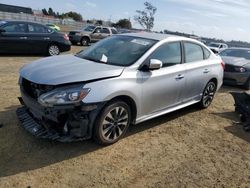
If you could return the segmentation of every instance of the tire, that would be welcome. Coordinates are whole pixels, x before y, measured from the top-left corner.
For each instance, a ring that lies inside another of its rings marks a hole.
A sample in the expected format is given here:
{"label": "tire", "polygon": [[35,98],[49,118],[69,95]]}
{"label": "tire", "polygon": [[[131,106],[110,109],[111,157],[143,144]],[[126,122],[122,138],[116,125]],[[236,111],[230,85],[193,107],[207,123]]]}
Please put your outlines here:
{"label": "tire", "polygon": [[243,89],[249,90],[250,88],[250,77],[246,82],[243,87],[245,88]]}
{"label": "tire", "polygon": [[88,46],[90,41],[89,38],[85,37],[83,37],[80,42],[81,42],[81,45],[84,46]]}
{"label": "tire", "polygon": [[116,100],[107,104],[101,112],[98,118],[95,123],[94,131],[94,135],[93,135],[96,142],[102,145],[109,145],[113,144],[123,137],[126,133],[131,121],[131,112],[130,108],[125,102],[117,100]]}
{"label": "tire", "polygon": [[204,109],[209,107],[212,102],[214,98],[214,96],[216,92],[216,86],[215,82],[211,81],[206,85],[206,86],[203,92],[202,98],[200,102],[200,107]]}
{"label": "tire", "polygon": [[48,49],[48,53],[47,51],[48,55],[53,56],[61,54],[60,53],[60,47],[59,49],[58,45],[54,44],[50,44],[52,45],[49,45]]}

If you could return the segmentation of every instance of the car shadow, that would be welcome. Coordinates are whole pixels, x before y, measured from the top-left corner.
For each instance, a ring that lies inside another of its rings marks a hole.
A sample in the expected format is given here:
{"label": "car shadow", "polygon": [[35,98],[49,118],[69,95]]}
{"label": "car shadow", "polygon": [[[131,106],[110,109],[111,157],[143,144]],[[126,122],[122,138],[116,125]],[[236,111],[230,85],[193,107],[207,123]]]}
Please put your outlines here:
{"label": "car shadow", "polygon": [[240,121],[240,119],[239,114],[238,114],[235,112],[224,112],[222,113],[211,113],[213,114],[221,117],[232,121],[231,126],[225,127],[224,129],[231,134],[238,137],[239,138],[244,140],[248,142],[250,142],[250,132],[247,132],[243,130],[243,125]]}
{"label": "car shadow", "polygon": [[41,54],[35,54],[29,53],[15,54],[14,53],[8,54],[2,53],[1,52],[0,57],[46,57],[49,55]]}
{"label": "car shadow", "polygon": [[[44,167],[63,161],[93,152],[105,147],[95,144],[92,140],[70,143],[64,143],[56,142],[45,140],[37,139],[28,133],[21,127],[19,126],[20,124],[15,114],[15,110],[16,110],[18,106],[12,106],[0,112],[0,123],[4,125],[0,129],[0,172],[0,177],[4,177],[14,175],[19,173],[37,169]],[[126,139],[130,136],[143,131],[150,129],[163,123],[165,123],[178,117],[193,112],[197,110],[196,106],[191,106],[186,108],[148,121],[137,125],[130,126],[125,138]]]}

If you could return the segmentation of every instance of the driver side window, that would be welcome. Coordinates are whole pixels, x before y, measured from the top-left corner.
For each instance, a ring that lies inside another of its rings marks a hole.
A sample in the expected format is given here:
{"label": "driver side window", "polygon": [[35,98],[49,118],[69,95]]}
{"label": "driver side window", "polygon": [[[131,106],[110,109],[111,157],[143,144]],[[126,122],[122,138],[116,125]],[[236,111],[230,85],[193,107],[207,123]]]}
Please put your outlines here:
{"label": "driver side window", "polygon": [[179,42],[174,42],[170,43],[166,43],[157,48],[150,57],[150,59],[156,59],[162,61],[163,65],[163,67],[171,66],[182,63],[181,62],[181,43]]}

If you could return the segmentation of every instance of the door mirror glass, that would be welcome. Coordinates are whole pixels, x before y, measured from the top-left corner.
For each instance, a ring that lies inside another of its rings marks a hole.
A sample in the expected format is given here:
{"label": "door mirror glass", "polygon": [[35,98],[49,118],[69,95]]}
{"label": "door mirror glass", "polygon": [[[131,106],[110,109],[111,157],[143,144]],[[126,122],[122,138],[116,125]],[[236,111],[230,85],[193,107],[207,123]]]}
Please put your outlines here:
{"label": "door mirror glass", "polygon": [[157,59],[150,59],[149,68],[149,70],[156,70],[161,68],[163,64],[162,61],[161,61]]}

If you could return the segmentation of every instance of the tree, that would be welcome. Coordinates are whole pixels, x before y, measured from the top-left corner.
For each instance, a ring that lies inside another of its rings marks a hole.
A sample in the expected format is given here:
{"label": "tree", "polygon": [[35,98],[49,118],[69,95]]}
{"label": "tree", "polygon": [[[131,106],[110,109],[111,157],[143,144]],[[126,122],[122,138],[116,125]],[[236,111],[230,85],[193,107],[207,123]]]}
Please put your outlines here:
{"label": "tree", "polygon": [[143,4],[145,5],[145,9],[141,11],[142,10],[136,10],[137,14],[134,18],[135,21],[137,22],[148,31],[149,31],[153,28],[154,24],[154,16],[157,10],[158,9],[151,4],[152,3],[146,2]]}
{"label": "tree", "polygon": [[55,13],[52,8],[49,8],[48,11],[48,15],[51,16],[55,16]]}
{"label": "tree", "polygon": [[103,25],[103,21],[101,20],[97,20],[96,23],[98,25]]}
{"label": "tree", "polygon": [[48,15],[48,13],[46,9],[44,9],[46,8],[42,9],[42,11],[44,15]]}
{"label": "tree", "polygon": [[120,19],[117,23],[113,24],[115,27],[123,28],[127,29],[131,29],[132,28],[132,24],[131,24],[130,20],[126,19]]}

